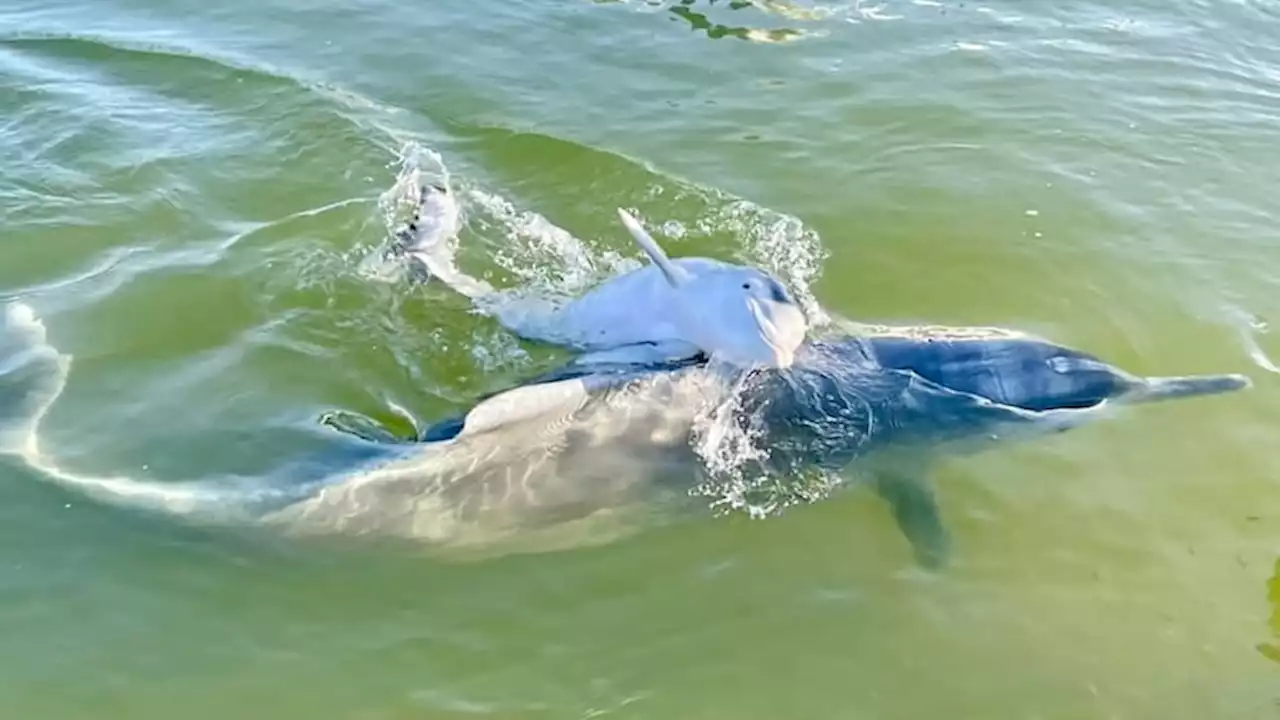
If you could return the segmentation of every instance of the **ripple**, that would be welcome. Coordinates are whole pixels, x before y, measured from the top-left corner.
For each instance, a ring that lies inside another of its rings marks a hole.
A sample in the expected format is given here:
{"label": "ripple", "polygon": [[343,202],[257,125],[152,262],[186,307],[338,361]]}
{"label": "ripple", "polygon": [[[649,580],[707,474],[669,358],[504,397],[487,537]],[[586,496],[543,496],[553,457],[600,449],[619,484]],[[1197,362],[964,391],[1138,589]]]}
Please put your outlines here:
{"label": "ripple", "polygon": [[[797,22],[812,23],[834,17],[844,12],[839,3],[808,5],[788,0],[746,0],[719,5],[713,0],[641,0],[638,4],[627,0],[592,0],[596,4],[622,4],[635,5],[641,13],[664,9],[672,18],[686,21],[692,30],[712,39],[731,38],[756,43],[769,44],[784,43],[826,35],[826,29],[771,26],[766,22],[781,19]],[[760,22],[746,24],[744,15],[754,15]],[[712,17],[733,18],[737,23],[720,22]]]}
{"label": "ripple", "polygon": [[[8,33],[0,41],[0,83],[20,87],[31,99],[6,120],[0,143],[19,149],[21,159],[0,178],[0,197],[12,200],[11,233],[37,233],[42,226],[82,223],[100,227],[87,243],[58,254],[38,253],[33,261],[60,268],[33,283],[29,266],[23,292],[87,290],[87,280],[97,285],[81,299],[87,303],[156,270],[213,264],[232,251],[242,237],[372,198],[332,197],[332,179],[325,177],[336,153],[366,151],[354,167],[375,158],[386,139],[368,134],[366,126],[352,119],[378,105],[361,106],[356,95],[331,85],[323,87],[223,57],[206,57],[178,46],[109,37],[29,33]],[[136,227],[142,215],[151,237],[127,237],[111,228]],[[273,192],[283,171],[293,175],[288,198]],[[100,254],[88,272],[69,268],[87,253]]]}
{"label": "ripple", "polygon": [[[1277,350],[1262,321],[1280,314],[1280,249],[1272,220],[1280,164],[1274,0],[1103,3],[924,0],[470,4],[445,0],[428,8],[367,0],[318,11],[297,0],[258,5],[126,0],[54,6],[19,0],[1,11],[0,83],[0,203],[5,216],[0,295],[36,295],[53,335],[77,356],[77,372],[54,430],[77,464],[198,474],[212,467],[268,468],[325,440],[302,441],[319,411],[338,407],[380,418],[392,402],[432,418],[553,358],[513,340],[450,293],[369,283],[355,261],[387,238],[378,198],[394,183],[396,152],[413,141],[447,156],[471,212],[460,261],[508,287],[568,292],[639,260],[611,209],[632,207],[674,252],[762,262],[844,315],[1035,328],[1155,371],[1266,367]],[[1218,405],[1144,412],[1120,424],[948,468],[943,499],[966,560],[928,584],[897,581],[903,547],[875,498],[801,509],[780,522],[710,524],[589,552],[447,572],[416,557],[388,565],[382,548],[357,561],[324,547],[325,566],[264,561],[228,568],[189,547],[228,547],[224,538],[175,541],[168,527],[75,507],[20,482],[4,483],[9,571],[25,592],[7,688],[79,678],[71,693],[36,693],[16,715],[74,717],[102,691],[127,691],[137,715],[173,717],[194,701],[213,715],[422,712],[788,716],[838,715],[854,704],[872,715],[1265,716],[1277,666],[1257,653],[1278,643],[1261,599],[1264,556],[1274,503],[1274,390],[1259,369],[1258,394]],[[742,563],[684,588],[680,567],[703,568],[730,555]],[[802,588],[857,589],[858,604],[814,601]],[[119,668],[100,651],[128,640],[147,650]],[[786,656],[800,680],[780,690],[777,657]],[[193,690],[180,698],[148,689],[152,680]],[[475,649],[459,651],[454,635],[475,637]],[[802,33],[761,44],[779,29]]]}

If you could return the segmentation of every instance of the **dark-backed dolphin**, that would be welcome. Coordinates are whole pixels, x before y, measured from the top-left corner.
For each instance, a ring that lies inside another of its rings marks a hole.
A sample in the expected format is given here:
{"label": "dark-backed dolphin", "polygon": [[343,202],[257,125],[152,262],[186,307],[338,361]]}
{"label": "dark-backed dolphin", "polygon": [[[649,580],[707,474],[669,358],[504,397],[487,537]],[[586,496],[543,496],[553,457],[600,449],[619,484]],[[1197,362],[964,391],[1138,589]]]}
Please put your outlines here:
{"label": "dark-backed dolphin", "polygon": [[[812,470],[869,474],[922,564],[938,567],[948,558],[948,541],[926,474],[938,453],[976,451],[995,442],[1070,429],[1102,416],[1108,408],[1241,390],[1251,382],[1240,374],[1141,379],[1086,353],[1017,334],[940,331],[850,335],[805,341],[788,368],[757,368],[727,375],[698,357],[654,363],[577,361],[478,401],[468,412],[430,425],[420,437],[405,441],[367,433],[375,458],[273,486],[218,481],[178,484],[74,473],[61,468],[38,445],[38,425],[62,389],[72,360],[46,343],[43,325],[25,305],[7,306],[0,335],[0,452],[17,456],[42,475],[95,498],[203,520],[261,523],[292,533],[346,533],[407,538],[442,550],[495,548],[522,551],[604,540],[640,526],[707,508],[690,489],[728,475],[792,478]],[[745,437],[750,451],[718,455],[707,439]],[[339,417],[333,425],[359,430]]]}
{"label": "dark-backed dolphin", "polygon": [[[1029,336],[997,330],[937,328],[843,336],[804,343],[791,367],[752,369],[729,381],[695,357],[652,363],[598,363],[579,360],[483,400],[466,413],[428,426],[420,440],[454,459],[452,473],[424,484],[414,451],[351,482],[334,484],[283,513],[295,520],[306,517],[358,529],[363,522],[351,508],[372,506],[393,495],[404,500],[403,531],[414,535],[427,526],[443,540],[451,531],[514,535],[549,520],[552,524],[630,507],[637,515],[689,505],[688,488],[724,470],[695,447],[699,425],[721,408],[722,432],[748,437],[754,449],[733,471],[787,478],[815,469],[833,472],[863,471],[888,504],[920,563],[935,568],[949,556],[949,541],[927,476],[935,458],[947,453],[973,453],[999,442],[1064,431],[1100,418],[1110,409],[1143,403],[1236,391],[1251,385],[1246,377],[1233,374],[1142,379],[1088,354]],[[409,506],[426,498],[430,511],[421,515]],[[492,522],[487,533],[475,529]]]}

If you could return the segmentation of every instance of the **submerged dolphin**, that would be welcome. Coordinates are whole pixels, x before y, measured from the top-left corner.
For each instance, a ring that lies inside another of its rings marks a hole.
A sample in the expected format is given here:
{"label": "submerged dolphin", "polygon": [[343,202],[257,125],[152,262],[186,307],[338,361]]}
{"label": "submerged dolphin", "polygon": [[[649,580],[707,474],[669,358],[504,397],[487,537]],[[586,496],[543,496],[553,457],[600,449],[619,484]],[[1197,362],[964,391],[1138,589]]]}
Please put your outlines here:
{"label": "submerged dolphin", "polygon": [[[194,519],[261,523],[292,533],[370,534],[412,539],[443,550],[524,551],[597,541],[703,508],[689,489],[729,472],[789,477],[811,470],[865,472],[887,502],[920,563],[935,568],[947,561],[949,543],[926,474],[937,452],[972,452],[999,440],[1065,430],[1095,419],[1109,407],[1241,390],[1251,382],[1240,374],[1138,379],[1084,353],[1026,336],[994,332],[885,333],[807,341],[789,368],[756,368],[729,378],[699,358],[657,363],[607,364],[579,361],[484,399],[463,415],[436,423],[412,442],[375,442],[376,458],[275,487],[219,481],[179,484],[82,475],[59,468],[38,446],[38,426],[65,383],[71,360],[46,343],[43,326],[25,305],[6,308],[0,345],[0,452],[15,455],[44,476],[103,501],[145,507]],[[757,453],[728,457],[743,463],[725,467],[698,450],[701,439],[746,436]]]}
{"label": "submerged dolphin", "polygon": [[[1008,332],[940,329],[930,332],[894,332],[811,341],[802,346],[789,369],[752,369],[728,385],[699,358],[647,364],[600,364],[577,362],[481,401],[467,413],[429,426],[419,446],[408,446],[403,457],[321,490],[318,494],[279,513],[276,519],[361,532],[393,532],[445,542],[486,542],[505,536],[520,544],[525,533],[609,513],[611,520],[652,520],[695,505],[687,492],[696,483],[721,472],[696,451],[694,437],[709,411],[727,407],[727,427],[708,429],[748,436],[757,450],[738,470],[789,478],[809,470],[863,471],[885,500],[922,566],[939,567],[949,557],[949,543],[927,475],[938,453],[978,451],[998,441],[1067,430],[1095,419],[1111,407],[1235,391],[1251,385],[1241,374],[1139,379],[1090,355],[1031,337]],[[449,460],[425,470],[426,448]]]}
{"label": "submerged dolphin", "polygon": [[[758,268],[701,257],[670,258],[634,217],[620,208],[617,212],[632,238],[652,263],[606,280],[578,298],[531,323],[521,313],[493,313],[507,329],[528,339],[565,346],[577,352],[608,352],[627,347],[629,353],[645,351],[651,359],[705,355],[736,366],[787,367],[809,328],[803,311],[776,277]],[[494,295],[492,285],[461,272],[453,261],[462,220],[456,197],[446,182],[422,184],[412,218],[395,236],[389,254],[406,258],[417,279],[435,276],[474,302]]]}

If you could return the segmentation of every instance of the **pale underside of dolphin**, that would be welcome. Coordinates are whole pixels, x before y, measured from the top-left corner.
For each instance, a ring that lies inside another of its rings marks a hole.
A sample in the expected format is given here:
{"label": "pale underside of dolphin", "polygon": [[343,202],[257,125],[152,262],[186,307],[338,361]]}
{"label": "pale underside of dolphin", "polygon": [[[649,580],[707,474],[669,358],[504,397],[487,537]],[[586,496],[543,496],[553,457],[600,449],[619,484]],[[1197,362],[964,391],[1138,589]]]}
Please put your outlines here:
{"label": "pale underside of dolphin", "polygon": [[[787,367],[806,334],[808,325],[804,313],[778,278],[761,269],[702,257],[670,258],[634,217],[619,208],[618,213],[626,230],[651,263],[608,279],[580,297],[558,307],[537,311],[496,309],[491,313],[509,330],[528,339],[564,346],[578,352],[608,352],[621,350],[655,360],[701,354],[738,366]],[[390,252],[405,258],[419,280],[435,277],[484,308],[495,293],[493,286],[460,272],[454,259],[462,220],[455,193],[446,183],[422,184],[413,218],[397,233]]]}
{"label": "pale underside of dolphin", "polygon": [[[363,431],[377,458],[271,486],[244,479],[179,484],[80,474],[63,469],[38,444],[38,426],[64,385],[72,360],[46,344],[42,325],[25,306],[10,306],[5,314],[0,358],[0,451],[16,456],[44,477],[102,501],[145,508],[202,522],[248,522],[295,534],[348,534],[403,538],[446,553],[532,551],[608,540],[640,528],[707,511],[707,499],[691,496],[691,489],[710,482],[769,476],[786,482],[814,471],[855,479],[865,476],[886,501],[920,563],[935,568],[947,562],[950,544],[928,476],[936,457],[979,450],[996,442],[1069,429],[1097,419],[1116,406],[1240,390],[1250,383],[1239,375],[1141,379],[1115,369],[1095,357],[1032,338],[1010,335],[919,335],[890,333],[806,341],[791,367],[754,369],[730,378],[696,359],[644,364],[574,364],[482,400],[463,416],[438,422],[410,442]],[[333,425],[360,431],[340,418]]]}

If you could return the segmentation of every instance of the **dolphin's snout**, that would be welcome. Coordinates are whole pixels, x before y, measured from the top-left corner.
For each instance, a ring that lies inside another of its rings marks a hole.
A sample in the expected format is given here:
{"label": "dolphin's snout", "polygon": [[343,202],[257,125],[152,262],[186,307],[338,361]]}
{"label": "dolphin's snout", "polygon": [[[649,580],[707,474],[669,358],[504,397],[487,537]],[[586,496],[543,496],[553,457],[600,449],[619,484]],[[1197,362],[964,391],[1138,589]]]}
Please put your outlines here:
{"label": "dolphin's snout", "polygon": [[807,333],[807,325],[804,315],[793,304],[776,302],[766,298],[748,297],[743,304],[746,316],[733,322],[731,313],[718,318],[721,322],[712,324],[715,337],[707,339],[707,346],[713,354],[729,362],[744,366],[787,368],[793,364],[797,352]]}
{"label": "dolphin's snout", "polygon": [[765,347],[764,357],[760,359],[760,363],[780,368],[790,367],[794,362],[797,350],[805,339],[807,332],[807,321],[802,311],[792,302],[781,302],[771,299],[752,299],[752,310],[757,320],[760,332],[759,336]]}

